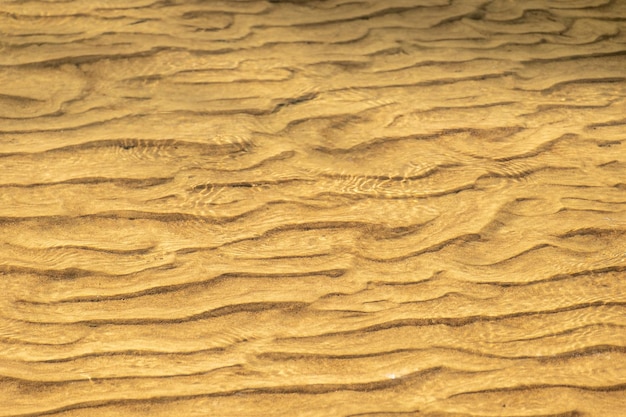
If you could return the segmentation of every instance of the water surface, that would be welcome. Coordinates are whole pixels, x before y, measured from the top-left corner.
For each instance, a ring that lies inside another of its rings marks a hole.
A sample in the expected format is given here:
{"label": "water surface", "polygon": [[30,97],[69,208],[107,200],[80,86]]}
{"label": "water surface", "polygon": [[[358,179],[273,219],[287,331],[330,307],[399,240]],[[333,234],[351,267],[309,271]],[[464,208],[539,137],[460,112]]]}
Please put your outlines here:
{"label": "water surface", "polygon": [[0,416],[583,416],[624,416],[626,382],[626,1],[617,0],[537,1],[412,0],[244,1],[82,1],[2,1],[0,7]]}

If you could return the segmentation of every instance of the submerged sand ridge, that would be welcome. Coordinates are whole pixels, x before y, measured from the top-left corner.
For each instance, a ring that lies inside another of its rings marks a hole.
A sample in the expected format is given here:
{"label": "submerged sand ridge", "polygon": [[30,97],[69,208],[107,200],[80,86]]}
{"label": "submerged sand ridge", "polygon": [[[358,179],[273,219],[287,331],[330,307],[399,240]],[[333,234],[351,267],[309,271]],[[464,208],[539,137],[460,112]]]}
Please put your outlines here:
{"label": "submerged sand ridge", "polygon": [[623,416],[626,392],[626,2],[620,0],[538,1],[533,2],[409,0],[373,1],[4,1],[0,11],[0,416],[562,416]]}

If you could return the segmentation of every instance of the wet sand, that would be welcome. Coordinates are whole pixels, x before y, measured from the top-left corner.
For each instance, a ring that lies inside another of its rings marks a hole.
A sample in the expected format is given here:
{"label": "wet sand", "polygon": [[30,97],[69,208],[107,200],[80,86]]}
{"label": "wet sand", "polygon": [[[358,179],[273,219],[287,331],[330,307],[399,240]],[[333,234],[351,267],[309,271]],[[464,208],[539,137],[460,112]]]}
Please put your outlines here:
{"label": "wet sand", "polygon": [[365,417],[554,416],[625,416],[626,399],[626,0],[530,1],[416,0],[240,1],[0,1],[0,416],[340,416]]}

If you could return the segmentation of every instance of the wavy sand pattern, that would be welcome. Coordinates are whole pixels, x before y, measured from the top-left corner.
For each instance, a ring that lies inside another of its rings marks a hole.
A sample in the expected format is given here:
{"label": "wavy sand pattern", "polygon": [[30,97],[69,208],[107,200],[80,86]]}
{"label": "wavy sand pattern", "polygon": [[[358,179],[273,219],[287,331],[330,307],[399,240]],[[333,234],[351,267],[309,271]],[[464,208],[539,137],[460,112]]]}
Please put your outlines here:
{"label": "wavy sand pattern", "polygon": [[213,1],[154,0],[4,1],[0,8],[0,416],[442,416],[625,416],[626,410],[626,0],[369,0]]}

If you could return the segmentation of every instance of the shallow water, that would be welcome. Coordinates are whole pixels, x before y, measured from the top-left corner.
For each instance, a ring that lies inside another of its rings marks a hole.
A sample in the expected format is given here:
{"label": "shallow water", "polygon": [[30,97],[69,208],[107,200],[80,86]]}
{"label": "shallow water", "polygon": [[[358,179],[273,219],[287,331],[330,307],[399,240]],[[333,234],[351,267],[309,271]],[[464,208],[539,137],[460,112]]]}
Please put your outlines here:
{"label": "shallow water", "polygon": [[624,416],[626,379],[626,2],[619,0],[536,1],[410,0],[366,1],[5,1],[0,3],[0,397],[0,416],[540,416]]}

